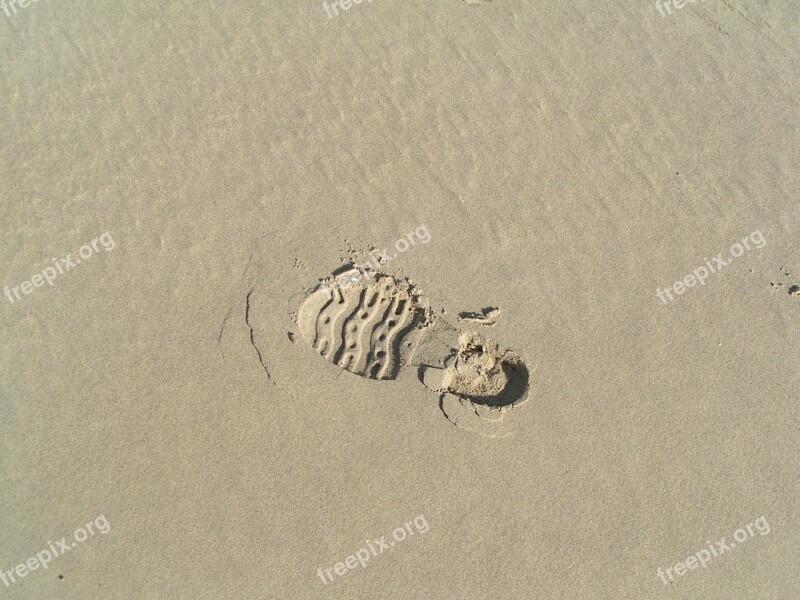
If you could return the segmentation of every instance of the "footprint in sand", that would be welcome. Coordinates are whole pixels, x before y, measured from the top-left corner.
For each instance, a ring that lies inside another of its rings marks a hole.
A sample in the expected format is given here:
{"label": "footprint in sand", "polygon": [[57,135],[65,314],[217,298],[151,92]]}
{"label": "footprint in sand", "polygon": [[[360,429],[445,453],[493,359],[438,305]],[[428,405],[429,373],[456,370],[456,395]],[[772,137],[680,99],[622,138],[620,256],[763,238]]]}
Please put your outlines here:
{"label": "footprint in sand", "polygon": [[302,335],[316,351],[339,367],[361,376],[376,379],[395,379],[402,365],[406,363],[428,319],[427,311],[421,304],[413,287],[406,282],[400,282],[390,277],[381,277],[371,282],[335,288],[319,287],[303,300],[297,315],[297,322]]}
{"label": "footprint in sand", "polygon": [[366,378],[383,380],[396,378],[403,367],[414,366],[422,383],[439,396],[439,407],[451,422],[460,427],[488,437],[501,437],[511,433],[510,412],[528,399],[529,373],[523,361],[511,351],[501,351],[498,345],[474,332],[460,332],[430,309],[426,300],[411,283],[380,273],[369,279],[359,277],[353,268],[355,284],[342,288],[322,284],[311,291],[301,302],[295,316],[300,335],[315,351],[340,368]]}

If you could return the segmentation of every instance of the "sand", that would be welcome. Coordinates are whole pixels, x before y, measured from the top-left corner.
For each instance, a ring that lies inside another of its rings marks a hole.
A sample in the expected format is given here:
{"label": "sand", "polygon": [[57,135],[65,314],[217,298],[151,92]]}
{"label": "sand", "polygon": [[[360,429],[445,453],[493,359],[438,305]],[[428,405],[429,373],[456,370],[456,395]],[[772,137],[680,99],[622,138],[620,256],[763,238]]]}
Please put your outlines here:
{"label": "sand", "polygon": [[[367,1],[334,9],[317,2],[38,2],[0,12],[2,296],[0,306],[0,596],[11,599],[520,599],[797,598],[800,554],[798,396],[800,385],[798,119],[800,13],[794,1],[705,0],[665,9],[663,2]],[[393,282],[385,306],[414,296],[409,330],[387,349],[388,316],[370,311],[353,342],[346,328],[327,332],[330,356],[314,340],[322,307],[304,303],[326,285],[353,310],[379,281]],[[369,261],[373,268],[349,283],[335,277]]]}

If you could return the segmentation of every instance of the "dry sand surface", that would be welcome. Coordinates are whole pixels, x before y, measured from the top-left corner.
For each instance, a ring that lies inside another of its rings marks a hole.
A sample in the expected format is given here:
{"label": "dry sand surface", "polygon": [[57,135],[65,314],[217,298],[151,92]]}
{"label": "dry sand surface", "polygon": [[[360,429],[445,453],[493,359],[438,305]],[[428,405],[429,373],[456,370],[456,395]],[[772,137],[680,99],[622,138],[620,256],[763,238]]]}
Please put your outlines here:
{"label": "dry sand surface", "polygon": [[206,2],[6,0],[0,3],[1,170],[0,245],[0,598],[36,600],[203,599],[800,599],[800,202],[800,11],[796,0],[547,1],[501,0]]}

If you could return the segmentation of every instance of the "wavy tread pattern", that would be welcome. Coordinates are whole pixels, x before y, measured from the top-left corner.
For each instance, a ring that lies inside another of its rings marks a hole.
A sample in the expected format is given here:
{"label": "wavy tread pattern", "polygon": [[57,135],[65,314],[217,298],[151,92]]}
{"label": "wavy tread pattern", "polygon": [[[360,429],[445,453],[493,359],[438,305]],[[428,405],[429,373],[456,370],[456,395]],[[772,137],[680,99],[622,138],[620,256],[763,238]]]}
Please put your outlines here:
{"label": "wavy tread pattern", "polygon": [[317,288],[304,300],[298,312],[298,322],[301,332],[315,350],[331,362],[346,370],[370,379],[394,379],[415,345],[416,337],[426,320],[425,310],[419,303],[408,285],[386,275],[371,282],[333,290],[323,287]]}

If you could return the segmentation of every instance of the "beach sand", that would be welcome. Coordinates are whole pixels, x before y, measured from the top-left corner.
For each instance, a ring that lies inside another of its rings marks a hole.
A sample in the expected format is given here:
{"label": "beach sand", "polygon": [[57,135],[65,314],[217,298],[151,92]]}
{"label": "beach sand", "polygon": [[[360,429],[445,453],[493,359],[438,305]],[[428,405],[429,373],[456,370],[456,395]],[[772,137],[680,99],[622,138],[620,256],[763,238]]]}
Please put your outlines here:
{"label": "beach sand", "polygon": [[[325,8],[319,2],[78,2],[37,2],[0,16],[0,85],[3,91],[0,260],[7,293],[0,301],[0,567],[0,596],[11,599],[443,599],[798,598],[800,557],[798,395],[800,384],[800,277],[798,111],[800,15],[792,1],[708,0],[661,12],[653,2],[380,1]],[[402,287],[380,292],[393,307],[414,290],[413,326],[387,354],[395,366],[373,368],[390,316],[368,314],[375,335],[352,342],[362,355],[347,360],[347,328],[329,332],[329,357],[315,339],[327,310],[307,299],[326,284],[356,311],[381,282]],[[511,402],[503,378],[511,356],[525,371],[524,394]],[[331,276],[368,261],[376,270],[338,288]],[[501,398],[493,408],[476,399]]]}

